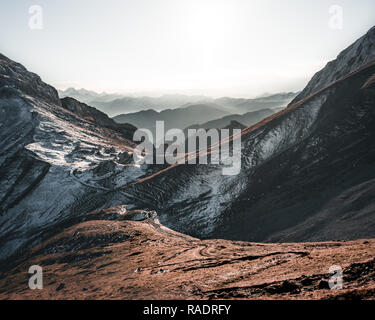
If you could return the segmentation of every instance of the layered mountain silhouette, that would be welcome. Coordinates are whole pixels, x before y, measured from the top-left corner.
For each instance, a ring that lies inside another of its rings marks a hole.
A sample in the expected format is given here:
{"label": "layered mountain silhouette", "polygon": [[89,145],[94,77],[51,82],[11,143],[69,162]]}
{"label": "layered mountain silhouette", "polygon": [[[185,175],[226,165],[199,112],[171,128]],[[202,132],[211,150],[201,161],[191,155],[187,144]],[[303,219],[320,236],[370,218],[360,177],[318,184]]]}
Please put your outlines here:
{"label": "layered mountain silhouette", "polygon": [[112,117],[121,115],[120,120],[127,114],[131,113],[133,118],[139,111],[140,119],[136,118],[134,120],[139,122],[143,115],[142,111],[151,111],[158,112],[169,109],[185,108],[190,106],[203,105],[209,105],[213,106],[217,109],[223,109],[230,113],[241,114],[268,108],[274,109],[283,108],[299,93],[288,93],[266,94],[256,98],[251,99],[224,97],[216,99],[204,96],[194,96],[174,94],[165,95],[158,97],[140,96],[142,97],[133,96],[129,96],[118,94],[100,93],[84,89],[79,89],[69,88],[65,90],[58,90],[60,98],[70,97],[96,108]]}
{"label": "layered mountain silhouette", "polygon": [[[169,109],[158,112],[151,110],[141,111],[136,113],[120,115],[113,118],[117,123],[130,123],[141,129],[149,129],[155,134],[156,121],[164,121],[165,130],[173,129],[177,128],[182,130],[195,123],[199,119],[204,122],[223,117],[229,114],[225,109],[215,104],[200,104],[196,105],[192,105],[183,108]],[[229,124],[230,120],[226,123]]]}
{"label": "layered mountain silhouette", "polygon": [[274,109],[283,108],[289,104],[299,93],[289,92],[287,93],[265,94],[259,97],[252,99],[245,99],[226,97],[220,98],[215,100],[215,104],[216,103],[225,107],[235,113],[243,114],[264,109]]}
{"label": "layered mountain silhouette", "polygon": [[167,109],[183,107],[193,104],[208,103],[212,103],[214,100],[208,97],[200,96],[174,95],[171,94],[158,97],[142,96],[141,97],[121,95],[121,94],[96,93],[96,92],[84,89],[79,89],[69,88],[62,91],[58,91],[61,98],[72,97],[80,101],[90,105],[107,114],[111,117],[126,113],[134,113],[151,109],[155,111],[161,111]]}

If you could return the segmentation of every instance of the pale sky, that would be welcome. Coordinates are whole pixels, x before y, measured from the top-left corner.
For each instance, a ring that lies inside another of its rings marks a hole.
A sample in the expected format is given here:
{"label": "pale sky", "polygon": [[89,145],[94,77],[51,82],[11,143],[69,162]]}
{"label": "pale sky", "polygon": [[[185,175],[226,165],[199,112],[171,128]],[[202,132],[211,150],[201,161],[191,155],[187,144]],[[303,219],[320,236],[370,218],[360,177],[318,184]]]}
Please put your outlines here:
{"label": "pale sky", "polygon": [[[43,80],[61,89],[69,87],[84,88],[99,91],[160,95],[172,93],[195,94],[213,96],[251,97],[267,92],[294,91],[301,90],[313,74],[375,24],[375,0],[369,0],[142,0],[0,0],[0,52],[23,64],[30,70],[39,74]],[[43,10],[43,30],[33,30],[29,29],[29,8],[33,5],[40,5]],[[343,29],[330,29],[331,16],[329,10],[332,5],[340,5],[343,10]]]}

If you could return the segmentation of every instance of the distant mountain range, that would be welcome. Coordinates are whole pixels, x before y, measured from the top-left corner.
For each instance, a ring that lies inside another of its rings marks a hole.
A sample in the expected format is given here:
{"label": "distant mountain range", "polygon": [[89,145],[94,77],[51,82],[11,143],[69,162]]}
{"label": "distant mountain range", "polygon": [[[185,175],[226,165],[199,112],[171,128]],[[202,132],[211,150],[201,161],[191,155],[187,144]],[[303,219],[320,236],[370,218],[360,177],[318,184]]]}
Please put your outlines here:
{"label": "distant mountain range", "polygon": [[[205,122],[226,116],[230,113],[218,105],[208,103],[204,104],[191,105],[187,107],[174,109],[169,109],[158,112],[153,110],[140,111],[140,112],[122,115],[117,116],[113,118],[117,123],[130,123],[138,128],[147,129],[151,130],[155,135],[155,129],[156,121],[164,121],[165,129],[166,131],[173,128],[185,129],[187,127],[195,123],[198,119],[203,122]],[[227,121],[226,126],[231,121]]]}
{"label": "distant mountain range", "polygon": [[118,115],[113,118],[117,123],[129,123],[139,128],[150,129],[153,133],[155,129],[155,121],[164,121],[166,130],[173,128],[185,129],[192,128],[203,128],[207,129],[214,128],[222,128],[229,125],[233,121],[249,126],[282,109],[296,96],[296,93],[281,93],[275,95],[253,99],[220,98],[209,102],[197,104],[191,104],[187,106],[173,109],[169,109],[158,112],[152,109],[137,112]]}
{"label": "distant mountain range", "polygon": [[227,97],[220,98],[215,100],[215,103],[224,107],[229,110],[233,113],[237,113],[241,114],[268,108],[283,108],[287,106],[299,93],[290,92],[288,93],[281,93],[273,94],[252,99],[233,98]]}
{"label": "distant mountain range", "polygon": [[211,98],[200,96],[172,95],[164,95],[160,97],[150,97],[144,96],[140,97],[128,96],[117,94],[98,93],[84,89],[78,89],[70,88],[63,91],[58,91],[61,98],[66,97],[72,97],[78,100],[96,108],[112,117],[125,113],[133,113],[152,109],[156,111],[160,111],[171,108],[176,108],[186,106],[191,104],[206,103],[212,102]]}
{"label": "distant mountain range", "polygon": [[72,97],[81,102],[94,106],[93,102],[102,103],[106,103],[123,97],[119,94],[111,94],[103,92],[104,93],[98,93],[93,91],[87,90],[83,88],[79,89],[71,88],[67,89],[63,91],[58,89],[58,93],[60,97],[60,98],[71,97]]}
{"label": "distant mountain range", "polygon": [[58,91],[60,98],[70,97],[94,107],[112,117],[119,115],[148,110],[161,111],[168,109],[184,108],[191,105],[214,104],[219,108],[224,108],[228,113],[241,114],[267,108],[276,108],[285,107],[299,93],[282,93],[272,94],[252,99],[224,97],[217,99],[204,96],[170,95],[165,95],[158,97],[149,97],[145,96],[141,97],[126,96],[119,94],[98,93],[84,89],[78,89],[70,88],[63,91]]}

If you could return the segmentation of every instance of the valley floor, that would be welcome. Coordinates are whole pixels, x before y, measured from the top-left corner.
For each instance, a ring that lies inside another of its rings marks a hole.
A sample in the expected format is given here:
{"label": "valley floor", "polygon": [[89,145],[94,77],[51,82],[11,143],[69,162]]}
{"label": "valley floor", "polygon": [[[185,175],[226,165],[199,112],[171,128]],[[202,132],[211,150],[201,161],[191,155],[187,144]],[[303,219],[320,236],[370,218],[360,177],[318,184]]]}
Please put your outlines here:
{"label": "valley floor", "polygon": [[[375,296],[375,239],[343,242],[266,244],[217,240],[208,240],[202,241],[173,231],[160,225],[157,219],[151,215],[143,221],[129,221],[126,217],[135,216],[131,211],[126,214],[118,208],[95,212],[87,216],[84,222],[78,222],[33,248],[26,256],[21,256],[9,262],[8,270],[0,274],[0,299],[351,299],[356,298],[372,300]],[[40,265],[43,269],[44,288],[40,290],[29,290],[28,285],[28,270],[31,265]],[[343,270],[343,290],[329,290],[328,280],[332,277],[328,269],[333,265],[340,265]]]}

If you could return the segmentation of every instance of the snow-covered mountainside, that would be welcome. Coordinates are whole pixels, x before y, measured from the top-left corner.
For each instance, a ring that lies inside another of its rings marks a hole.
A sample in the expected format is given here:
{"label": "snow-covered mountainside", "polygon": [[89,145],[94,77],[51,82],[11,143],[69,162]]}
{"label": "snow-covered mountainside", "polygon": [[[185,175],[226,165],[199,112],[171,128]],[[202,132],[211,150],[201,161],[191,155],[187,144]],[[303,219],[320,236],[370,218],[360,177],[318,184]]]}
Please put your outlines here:
{"label": "snow-covered mountainside", "polygon": [[132,181],[144,173],[139,167],[132,164],[132,152],[135,144],[130,140],[135,129],[132,125],[119,125],[100,112],[69,98],[60,101],[56,89],[42,82],[39,76],[29,72],[21,65],[0,54],[0,260],[5,258],[27,243],[32,244],[42,232],[56,225],[63,226],[64,220],[98,208],[124,203],[120,193],[113,194],[109,191],[115,187]]}
{"label": "snow-covered mountainside", "polygon": [[374,203],[375,187],[375,63],[370,63],[375,54],[375,28],[363,37],[317,74],[300,96],[300,100],[290,104],[288,108],[247,129],[242,131],[242,169],[238,176],[222,176],[222,166],[186,165],[176,166],[140,183],[128,186],[123,190],[141,206],[158,211],[161,222],[170,228],[202,238],[218,237],[237,240],[268,241],[286,241],[348,239],[375,236],[375,207]]}

